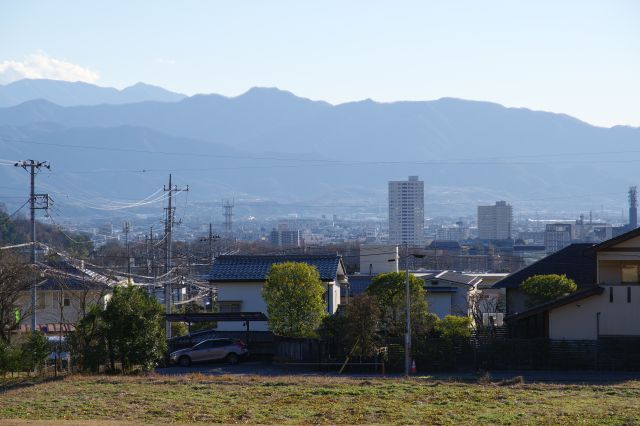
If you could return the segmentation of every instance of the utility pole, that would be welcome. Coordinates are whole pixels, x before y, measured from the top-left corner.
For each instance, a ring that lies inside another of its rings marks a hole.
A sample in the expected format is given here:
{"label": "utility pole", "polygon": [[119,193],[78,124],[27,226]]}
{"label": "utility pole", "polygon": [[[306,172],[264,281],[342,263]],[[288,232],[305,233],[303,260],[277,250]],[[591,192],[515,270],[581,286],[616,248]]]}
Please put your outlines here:
{"label": "utility pole", "polygon": [[35,176],[39,170],[43,167],[50,169],[50,164],[46,161],[26,160],[13,165],[17,167],[21,167],[25,170],[30,172],[30,209],[31,231],[31,263],[34,268],[34,279],[31,291],[31,303],[32,307],[31,324],[31,330],[36,332],[37,322],[36,314],[37,302],[37,279],[38,275],[35,268],[36,260],[36,234],[35,211],[38,209],[49,209],[49,198],[48,194],[35,194]]}
{"label": "utility pole", "polygon": [[[172,231],[175,219],[174,215],[175,209],[172,203],[172,195],[177,192],[188,191],[189,189],[188,184],[185,189],[180,189],[176,186],[172,185],[172,176],[170,173],[168,187],[164,187],[164,192],[168,191],[168,206],[166,209],[165,232],[166,255],[165,264],[165,278],[166,282],[165,287],[165,311],[168,316],[171,312],[172,287],[170,278],[171,276],[170,272],[172,267]],[[166,322],[166,335],[167,339],[171,339],[171,323],[167,317]]]}
{"label": "utility pole", "polygon": [[156,285],[157,277],[156,258],[156,254],[154,242],[153,225],[150,228],[150,236],[151,258],[151,271],[153,275],[153,280],[152,293],[155,298],[156,295]]}
{"label": "utility pole", "polygon": [[212,244],[213,238],[212,227],[212,223],[210,223],[209,226],[209,237],[208,235],[209,250],[208,255],[209,263],[211,266],[211,264],[213,260],[213,255]]}
{"label": "utility pole", "polygon": [[128,221],[124,221],[123,224],[123,231],[125,235],[125,241],[127,252],[127,267],[128,281],[129,283],[131,279],[130,274],[131,276],[131,265],[130,248],[128,236],[130,231],[130,224]]}

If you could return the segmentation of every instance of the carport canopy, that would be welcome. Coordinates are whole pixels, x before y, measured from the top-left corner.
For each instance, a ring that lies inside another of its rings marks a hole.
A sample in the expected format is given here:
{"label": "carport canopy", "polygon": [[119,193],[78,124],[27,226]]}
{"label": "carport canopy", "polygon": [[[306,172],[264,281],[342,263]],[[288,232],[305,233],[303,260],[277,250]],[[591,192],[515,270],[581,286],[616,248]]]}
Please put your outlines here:
{"label": "carport canopy", "polygon": [[171,322],[186,322],[190,323],[205,322],[244,322],[267,321],[268,319],[264,313],[260,312],[220,312],[214,313],[208,312],[210,313],[182,313],[166,314],[166,319]]}

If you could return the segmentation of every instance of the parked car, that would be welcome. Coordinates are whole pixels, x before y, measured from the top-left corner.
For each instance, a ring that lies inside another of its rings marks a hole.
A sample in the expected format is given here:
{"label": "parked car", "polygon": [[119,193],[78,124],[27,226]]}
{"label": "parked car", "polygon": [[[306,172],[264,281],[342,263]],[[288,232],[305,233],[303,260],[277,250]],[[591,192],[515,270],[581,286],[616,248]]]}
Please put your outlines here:
{"label": "parked car", "polygon": [[232,364],[237,364],[240,360],[248,355],[247,345],[243,342],[239,340],[224,338],[208,339],[201,342],[192,347],[175,351],[170,354],[170,363],[179,365],[184,367],[188,366],[193,362],[224,360]]}

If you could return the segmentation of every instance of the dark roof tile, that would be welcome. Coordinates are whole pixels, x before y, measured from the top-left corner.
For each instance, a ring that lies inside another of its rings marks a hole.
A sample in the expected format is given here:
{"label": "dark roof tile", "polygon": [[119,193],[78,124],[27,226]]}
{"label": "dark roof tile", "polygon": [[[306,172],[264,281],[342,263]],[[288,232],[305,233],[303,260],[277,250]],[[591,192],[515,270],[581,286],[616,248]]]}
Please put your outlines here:
{"label": "dark roof tile", "polygon": [[517,288],[526,279],[535,275],[558,274],[563,274],[575,281],[579,289],[592,287],[596,282],[596,256],[592,249],[594,245],[590,243],[577,243],[568,246],[522,269],[513,273],[494,284],[492,288]]}
{"label": "dark roof tile", "polygon": [[215,259],[207,279],[212,282],[223,282],[264,281],[271,265],[286,262],[297,262],[306,263],[316,267],[320,275],[321,281],[331,281],[335,280],[337,275],[339,266],[344,270],[341,266],[342,260],[340,256],[336,255],[224,255]]}

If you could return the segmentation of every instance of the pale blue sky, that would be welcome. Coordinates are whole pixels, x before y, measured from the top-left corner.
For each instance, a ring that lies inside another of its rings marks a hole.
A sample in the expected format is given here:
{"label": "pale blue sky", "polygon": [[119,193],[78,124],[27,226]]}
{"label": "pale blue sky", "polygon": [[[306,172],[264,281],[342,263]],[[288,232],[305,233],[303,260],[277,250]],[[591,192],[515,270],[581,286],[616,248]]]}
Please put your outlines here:
{"label": "pale blue sky", "polygon": [[34,53],[79,65],[98,74],[97,85],[121,87],[142,81],[186,93],[218,93],[235,96],[254,86],[276,86],[313,99],[322,99],[334,103],[370,98],[381,101],[435,99],[446,96],[493,101],[508,105],[566,113],[597,125],[629,124],[640,127],[640,1],[512,1],[285,1],[108,1],[102,2],[20,1],[0,3],[0,67],[16,69]]}

